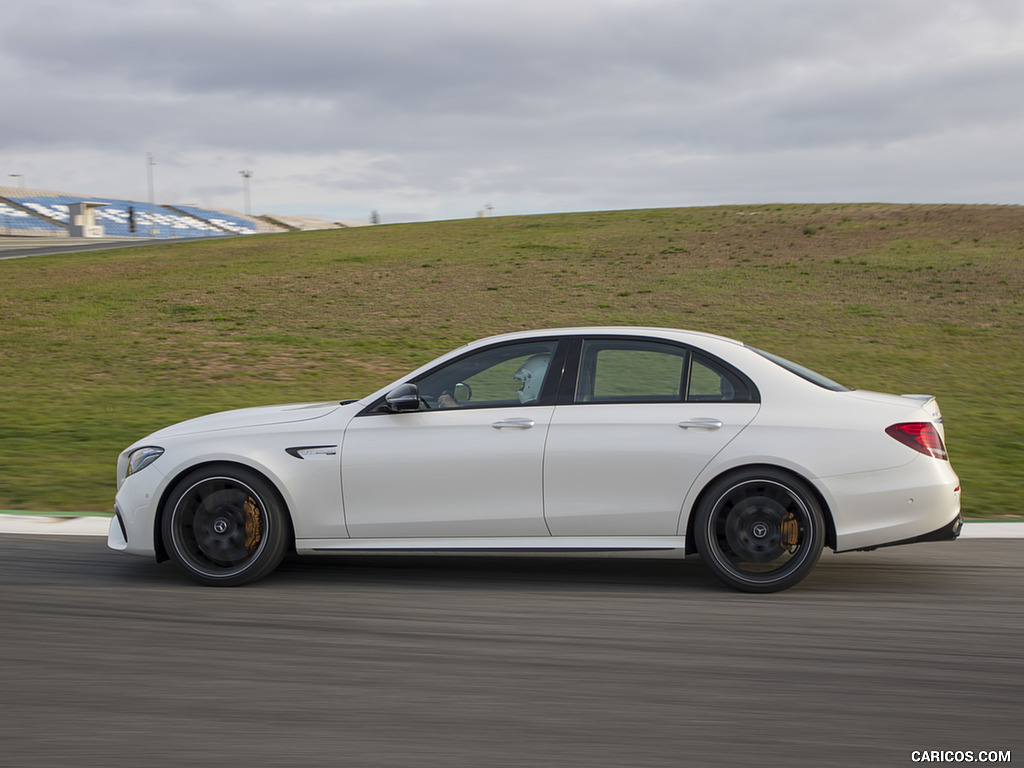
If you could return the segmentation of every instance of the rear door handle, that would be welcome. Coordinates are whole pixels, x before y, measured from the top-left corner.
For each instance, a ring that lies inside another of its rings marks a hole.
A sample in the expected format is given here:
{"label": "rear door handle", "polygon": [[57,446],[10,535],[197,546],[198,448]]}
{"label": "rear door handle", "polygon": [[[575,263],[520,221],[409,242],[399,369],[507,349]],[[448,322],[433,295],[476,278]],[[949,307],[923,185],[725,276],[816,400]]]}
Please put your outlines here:
{"label": "rear door handle", "polygon": [[724,423],[720,420],[712,418],[695,418],[679,422],[678,426],[683,429],[717,430],[723,427]]}
{"label": "rear door handle", "polygon": [[532,428],[535,424],[534,419],[524,418],[510,418],[491,423],[492,428],[499,429],[518,429],[523,430]]}

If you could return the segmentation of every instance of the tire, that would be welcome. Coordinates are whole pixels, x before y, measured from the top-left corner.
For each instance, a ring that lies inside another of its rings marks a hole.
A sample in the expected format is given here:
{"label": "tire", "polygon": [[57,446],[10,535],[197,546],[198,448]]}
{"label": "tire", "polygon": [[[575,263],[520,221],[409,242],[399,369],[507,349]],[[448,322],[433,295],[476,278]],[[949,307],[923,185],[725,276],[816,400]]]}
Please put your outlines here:
{"label": "tire", "polygon": [[781,591],[797,584],[809,574],[819,559],[824,546],[825,528],[823,512],[815,495],[804,482],[786,473],[768,468],[740,471],[716,481],[703,496],[696,512],[694,532],[697,549],[702,559],[720,581],[742,591],[760,593]]}
{"label": "tire", "polygon": [[261,476],[242,467],[215,465],[197,470],[184,477],[175,487],[164,506],[161,524],[164,546],[170,558],[181,571],[198,583],[211,586],[238,586],[266,576],[279,565],[291,544],[291,526],[284,505],[275,489]]}

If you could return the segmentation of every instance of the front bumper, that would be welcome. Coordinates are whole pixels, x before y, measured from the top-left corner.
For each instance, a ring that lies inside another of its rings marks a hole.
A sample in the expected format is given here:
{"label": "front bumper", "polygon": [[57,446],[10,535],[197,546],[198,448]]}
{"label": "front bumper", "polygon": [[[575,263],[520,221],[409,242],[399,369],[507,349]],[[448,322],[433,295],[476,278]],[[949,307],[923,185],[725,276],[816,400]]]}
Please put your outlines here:
{"label": "front bumper", "polygon": [[125,551],[128,546],[128,539],[127,534],[120,510],[115,503],[114,512],[114,516],[111,520],[108,532],[107,544],[109,548],[118,551]]}
{"label": "front bumper", "polygon": [[114,550],[136,555],[151,557],[156,555],[154,526],[156,505],[162,491],[162,486],[153,484],[154,479],[160,481],[164,478],[150,466],[142,473],[126,478],[116,496],[114,508],[115,514],[108,530],[107,546]]}

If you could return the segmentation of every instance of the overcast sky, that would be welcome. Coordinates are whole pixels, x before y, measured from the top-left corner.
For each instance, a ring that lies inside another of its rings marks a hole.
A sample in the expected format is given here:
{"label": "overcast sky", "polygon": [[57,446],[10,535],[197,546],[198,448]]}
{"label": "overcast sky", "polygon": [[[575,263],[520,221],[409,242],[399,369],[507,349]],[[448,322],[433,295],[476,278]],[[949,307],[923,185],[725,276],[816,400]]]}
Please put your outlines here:
{"label": "overcast sky", "polygon": [[156,201],[244,209],[242,170],[251,170],[252,213],[308,214],[334,220],[367,221],[373,210],[386,222],[472,217],[489,204],[497,214],[774,202],[1024,203],[1024,2],[1008,0],[348,0],[5,0],[0,19],[0,184],[147,201],[147,153],[152,153]]}

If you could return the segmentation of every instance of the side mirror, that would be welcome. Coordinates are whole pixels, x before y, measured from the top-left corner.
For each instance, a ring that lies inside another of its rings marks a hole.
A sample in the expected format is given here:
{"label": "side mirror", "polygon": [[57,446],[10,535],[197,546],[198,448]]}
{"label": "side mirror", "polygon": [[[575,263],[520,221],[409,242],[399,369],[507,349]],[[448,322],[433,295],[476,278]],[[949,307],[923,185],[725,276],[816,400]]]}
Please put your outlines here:
{"label": "side mirror", "polygon": [[420,404],[420,399],[417,385],[412,383],[407,383],[398,386],[387,394],[385,400],[390,411],[395,412],[414,411],[419,410]]}

